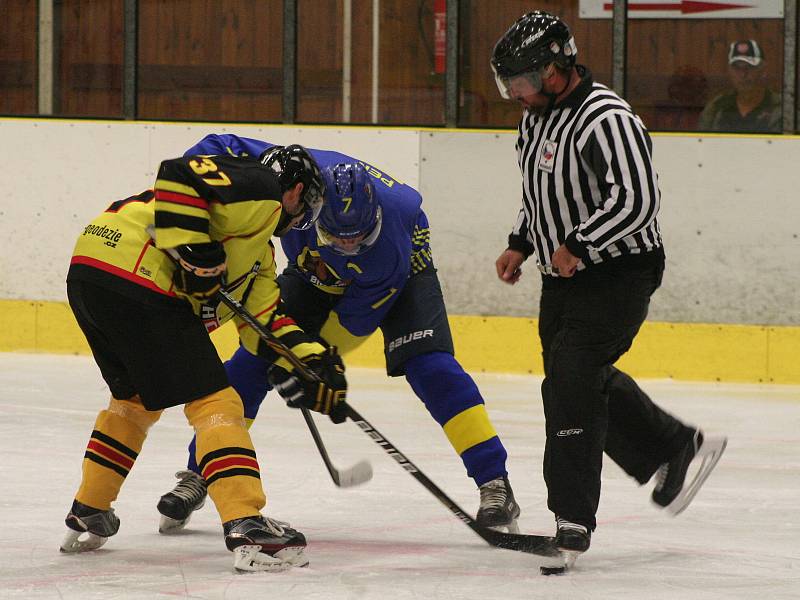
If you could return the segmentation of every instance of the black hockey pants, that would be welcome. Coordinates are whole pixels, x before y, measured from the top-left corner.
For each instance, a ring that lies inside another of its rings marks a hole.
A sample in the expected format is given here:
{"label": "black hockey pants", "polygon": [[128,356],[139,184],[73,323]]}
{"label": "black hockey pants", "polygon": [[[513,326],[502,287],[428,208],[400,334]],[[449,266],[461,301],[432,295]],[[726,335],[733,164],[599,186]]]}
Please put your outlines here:
{"label": "black hockey pants", "polygon": [[542,386],[547,435],[544,458],[544,477],[548,490],[548,507],[558,516],[594,529],[596,525],[595,515],[599,504],[602,457],[604,451],[626,472],[642,484],[646,483],[662,463],[666,462],[682,448],[694,431],[655,405],[631,377],[612,366],[629,348],[647,314],[650,297],[660,284],[664,266],[661,252],[650,255],[623,257],[581,271],[571,278],[544,277],[539,318],[539,332],[543,349],[545,376]]}

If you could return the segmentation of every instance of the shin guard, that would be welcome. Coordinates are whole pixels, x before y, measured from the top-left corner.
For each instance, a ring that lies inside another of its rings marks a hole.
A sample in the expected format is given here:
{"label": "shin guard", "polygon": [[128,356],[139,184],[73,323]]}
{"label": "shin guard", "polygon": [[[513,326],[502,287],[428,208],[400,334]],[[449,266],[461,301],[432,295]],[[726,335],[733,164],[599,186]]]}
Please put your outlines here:
{"label": "shin guard", "polygon": [[244,419],[242,402],[233,388],[229,387],[185,405],[185,414],[196,431],[196,454],[199,469],[208,486],[208,492],[214,502],[223,523],[240,518],[258,515],[266,503],[255,452]]}
{"label": "shin guard", "polygon": [[106,512],[117,496],[141,449],[149,429],[160,417],[162,411],[146,411],[138,396],[125,400],[112,398],[108,409],[100,412],[96,420],[85,454],[82,469],[82,481],[75,498],[78,502]]}
{"label": "shin guard", "polygon": [[490,420],[481,395],[475,383],[451,354],[443,352],[434,352],[413,357],[405,363],[406,379],[433,417],[440,425],[452,446],[461,458],[469,476],[474,479],[478,486],[497,478],[506,476],[506,462],[507,454]]}

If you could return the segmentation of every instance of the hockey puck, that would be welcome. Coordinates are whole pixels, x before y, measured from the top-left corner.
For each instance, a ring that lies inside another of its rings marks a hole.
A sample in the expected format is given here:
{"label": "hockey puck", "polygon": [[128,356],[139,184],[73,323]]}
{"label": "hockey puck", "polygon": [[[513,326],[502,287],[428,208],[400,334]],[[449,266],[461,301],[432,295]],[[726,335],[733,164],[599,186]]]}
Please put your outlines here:
{"label": "hockey puck", "polygon": [[563,567],[552,567],[540,566],[540,573],[547,576],[550,575],[562,575],[566,573],[566,567],[562,566]]}

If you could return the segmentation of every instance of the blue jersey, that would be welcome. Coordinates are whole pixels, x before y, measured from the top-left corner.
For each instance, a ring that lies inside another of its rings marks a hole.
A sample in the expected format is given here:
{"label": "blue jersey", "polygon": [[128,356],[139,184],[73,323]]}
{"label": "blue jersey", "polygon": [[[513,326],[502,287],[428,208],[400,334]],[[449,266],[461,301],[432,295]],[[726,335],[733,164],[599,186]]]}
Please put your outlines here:
{"label": "blue jersey", "polygon": [[[281,238],[282,247],[289,261],[296,264],[308,281],[325,292],[343,296],[334,309],[342,326],[354,336],[365,336],[376,330],[398,296],[409,277],[427,267],[432,261],[429,224],[421,206],[422,198],[418,191],[396,180],[361,160],[337,152],[308,148],[321,169],[343,162],[359,162],[364,164],[372,181],[382,212],[382,230],[375,244],[359,256],[341,256],[320,243],[314,227],[304,231],[292,230]],[[257,157],[275,144],[228,134],[219,135],[211,134],[187,151],[187,155],[211,155],[226,154]]]}

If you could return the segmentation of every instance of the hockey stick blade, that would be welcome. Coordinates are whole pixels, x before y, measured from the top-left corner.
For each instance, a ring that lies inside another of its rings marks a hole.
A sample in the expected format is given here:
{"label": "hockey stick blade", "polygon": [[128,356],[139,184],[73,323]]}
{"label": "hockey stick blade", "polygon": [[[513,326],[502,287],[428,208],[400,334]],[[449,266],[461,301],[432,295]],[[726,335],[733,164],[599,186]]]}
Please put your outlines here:
{"label": "hockey stick blade", "polygon": [[[263,341],[280,356],[284,357],[302,377],[312,381],[319,381],[318,376],[312,371],[280,340],[271,332],[262,326],[252,314],[236,299],[223,289],[217,293],[219,300],[256,332]],[[352,487],[369,481],[372,477],[372,469],[370,464],[363,460],[347,470],[339,470],[332,464],[318,430],[308,409],[302,407],[301,411],[309,430],[326,467],[335,485],[339,487]]]}
{"label": "hockey stick blade", "polygon": [[370,480],[373,474],[371,464],[363,460],[348,469],[339,469],[334,466],[322,441],[321,437],[311,414],[308,409],[302,407],[301,411],[309,430],[326,467],[334,483],[338,487],[347,488],[362,484]]}
{"label": "hockey stick blade", "polygon": [[521,534],[507,533],[484,528],[480,527],[473,519],[471,523],[467,522],[467,525],[489,544],[499,548],[532,554],[547,557],[560,557],[563,553],[556,547],[554,538],[549,536],[544,536],[532,534]]}
{"label": "hockey stick blade", "polygon": [[373,476],[373,471],[370,463],[366,460],[362,460],[346,470],[338,470],[335,478],[333,477],[335,483],[338,487],[347,488],[357,486],[367,482],[371,480]]}
{"label": "hockey stick blade", "polygon": [[371,439],[379,446],[458,518],[491,546],[504,549],[532,554],[545,557],[559,557],[563,554],[558,550],[553,537],[530,534],[515,534],[502,532],[482,527],[462,509],[434,483],[411,461],[401,452],[382,434],[378,431],[348,403],[347,408],[347,416]]}

